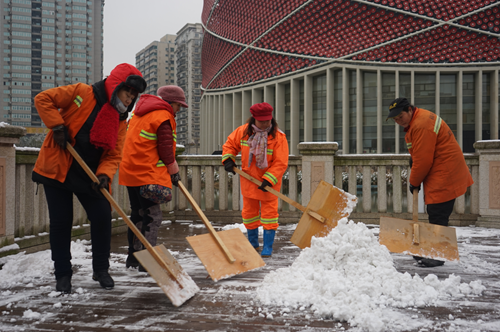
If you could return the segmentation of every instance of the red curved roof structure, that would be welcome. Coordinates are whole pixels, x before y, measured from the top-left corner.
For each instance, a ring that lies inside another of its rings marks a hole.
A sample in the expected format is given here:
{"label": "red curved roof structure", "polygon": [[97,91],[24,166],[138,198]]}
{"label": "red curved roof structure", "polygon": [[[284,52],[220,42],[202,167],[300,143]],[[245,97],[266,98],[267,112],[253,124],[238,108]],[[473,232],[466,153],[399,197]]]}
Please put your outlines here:
{"label": "red curved roof structure", "polygon": [[421,64],[475,64],[496,62],[500,55],[500,1],[476,0],[350,0],[205,0],[201,19],[205,29],[202,53],[203,89],[207,90],[236,87],[294,72],[303,68],[339,60],[377,64],[387,63],[416,65]]}

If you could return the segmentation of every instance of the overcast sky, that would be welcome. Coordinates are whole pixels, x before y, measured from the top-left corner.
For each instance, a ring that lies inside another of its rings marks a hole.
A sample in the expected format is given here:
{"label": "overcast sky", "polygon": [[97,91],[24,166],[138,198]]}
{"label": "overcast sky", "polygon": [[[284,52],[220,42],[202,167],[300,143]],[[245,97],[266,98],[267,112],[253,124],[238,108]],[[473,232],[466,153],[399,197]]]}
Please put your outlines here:
{"label": "overcast sky", "polygon": [[106,78],[115,66],[121,63],[129,63],[135,66],[135,54],[154,41],[159,41],[165,34],[176,34],[186,23],[201,23],[201,15],[203,7],[203,0],[106,0],[104,7],[104,64],[103,73]]}

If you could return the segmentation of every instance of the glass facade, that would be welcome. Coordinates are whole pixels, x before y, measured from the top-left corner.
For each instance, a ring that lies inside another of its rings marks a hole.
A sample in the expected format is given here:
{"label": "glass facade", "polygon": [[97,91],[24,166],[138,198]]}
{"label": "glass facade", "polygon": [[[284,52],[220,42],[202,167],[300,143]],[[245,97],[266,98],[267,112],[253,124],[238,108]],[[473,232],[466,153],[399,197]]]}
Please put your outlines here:
{"label": "glass facade", "polygon": [[396,97],[395,73],[391,73],[383,72],[382,75],[382,153],[395,153],[395,131],[398,126],[391,120],[386,120],[388,111],[387,111],[390,104]]}
{"label": "glass facade", "polygon": [[364,72],[363,75],[363,153],[377,153],[377,72]]}
{"label": "glass facade", "polygon": [[326,93],[327,95],[326,86],[326,75],[321,75],[313,78],[313,104],[312,108],[313,116],[312,132],[313,134],[313,141],[316,142],[326,141]]}
{"label": "glass facade", "polygon": [[462,89],[463,101],[463,144],[462,148],[464,152],[474,152],[473,144],[475,140],[475,82],[476,74],[467,74],[463,73],[463,85]]}
{"label": "glass facade", "polygon": [[[313,76],[311,80],[311,102],[307,110],[305,103],[305,81],[299,76],[283,82],[284,91],[280,96],[285,100],[277,104],[276,83],[271,81],[267,85],[239,90],[256,99],[283,106],[284,118],[280,124],[290,142],[304,142],[304,129],[306,125],[312,129],[312,142],[323,142],[327,140],[327,132],[332,131],[333,140],[339,144],[339,149],[345,154],[379,153],[392,154],[408,153],[406,145],[404,128],[391,121],[386,121],[389,105],[397,97],[405,97],[417,107],[438,113],[451,129],[457,138],[462,138],[462,150],[467,153],[476,152],[472,145],[479,139],[497,139],[499,133],[490,132],[498,129],[494,122],[498,117],[498,104],[492,104],[497,101],[497,96],[492,96],[492,89],[497,89],[500,84],[491,80],[498,75],[494,69],[484,70],[474,72],[449,68],[434,71],[414,69],[410,71],[390,70],[385,69],[376,71],[371,68],[342,68],[337,65]],[[292,128],[291,102],[294,97],[298,99],[298,128]],[[298,81],[298,97],[292,95],[292,79]],[[290,145],[291,154],[298,154],[297,147]],[[327,82],[327,70],[331,70],[331,81]],[[311,112],[311,116],[305,119],[304,112]],[[344,138],[349,140],[346,149]],[[334,118],[327,123],[327,116]],[[381,127],[377,126],[381,116]],[[327,94],[333,94],[330,100]],[[458,112],[461,105],[462,113]],[[477,134],[476,129],[482,130]],[[308,125],[305,121],[312,121]]]}

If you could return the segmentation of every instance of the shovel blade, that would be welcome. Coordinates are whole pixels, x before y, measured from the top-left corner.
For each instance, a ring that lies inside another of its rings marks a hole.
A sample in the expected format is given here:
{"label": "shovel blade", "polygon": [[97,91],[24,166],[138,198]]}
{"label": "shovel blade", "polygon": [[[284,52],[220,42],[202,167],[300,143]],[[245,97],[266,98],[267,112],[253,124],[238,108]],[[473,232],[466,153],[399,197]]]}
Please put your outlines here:
{"label": "shovel blade", "polygon": [[[400,253],[428,258],[452,261],[459,261],[459,255],[456,234],[456,230],[453,228],[421,222],[415,222],[398,218],[380,217],[380,223],[379,242],[387,247],[389,251],[396,253]],[[418,241],[415,241],[414,230],[418,230]],[[419,227],[414,227],[415,223]]]}
{"label": "shovel blade", "polygon": [[215,281],[228,278],[233,276],[239,274],[265,266],[265,263],[257,251],[253,247],[240,229],[235,228],[230,230],[216,232],[235,259],[235,263],[230,263],[227,257],[214,238],[211,234],[207,234],[192,236],[186,238],[188,242],[204,266],[211,278]]}
{"label": "shovel blade", "polygon": [[[338,220],[349,216],[356,204],[357,200],[356,196],[349,194],[327,182],[321,180],[312,196],[309,203],[298,224],[290,240],[293,243],[302,249],[311,245],[311,239],[313,236],[320,237],[326,236],[337,224]],[[315,212],[325,218],[324,224],[307,213],[309,210]]]}
{"label": "shovel blade", "polygon": [[192,297],[199,291],[198,287],[188,274],[184,271],[180,265],[170,253],[162,244],[153,248],[175,275],[171,275],[168,271],[161,267],[152,255],[146,250],[139,251],[134,253],[135,257],[148,272],[151,277],[156,281],[158,285],[170,300],[174,306],[178,307],[179,306]]}

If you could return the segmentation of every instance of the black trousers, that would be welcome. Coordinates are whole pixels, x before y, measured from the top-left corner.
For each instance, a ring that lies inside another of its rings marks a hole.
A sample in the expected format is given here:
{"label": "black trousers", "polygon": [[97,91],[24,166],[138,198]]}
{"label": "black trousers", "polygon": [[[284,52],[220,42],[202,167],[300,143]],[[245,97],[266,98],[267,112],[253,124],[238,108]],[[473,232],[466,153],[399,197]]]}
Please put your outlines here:
{"label": "black trousers", "polygon": [[448,226],[449,218],[453,210],[455,199],[449,201],[441,203],[433,204],[427,204],[427,212],[429,216],[429,223],[434,224],[445,226]]}
{"label": "black trousers", "polygon": [[[52,259],[54,261],[55,275],[56,279],[66,275],[72,275],[71,254],[71,234],[73,223],[73,192],[68,190],[58,188],[48,185],[44,185],[44,188],[48,206],[50,222],[50,240]],[[111,236],[111,206],[104,196],[98,197],[82,193],[74,193],[82,205],[86,212],[91,225],[92,259],[93,271],[101,271],[109,269],[110,246]]]}
{"label": "black trousers", "polygon": [[[144,211],[153,206],[157,204],[145,198],[140,195],[140,186],[136,187],[127,187],[131,208],[131,214],[130,218],[133,223],[137,225],[139,222],[143,221],[143,217],[139,213],[139,209]],[[129,245],[129,254],[131,254],[135,251],[133,245],[134,234],[129,227],[127,234],[128,241]]]}

